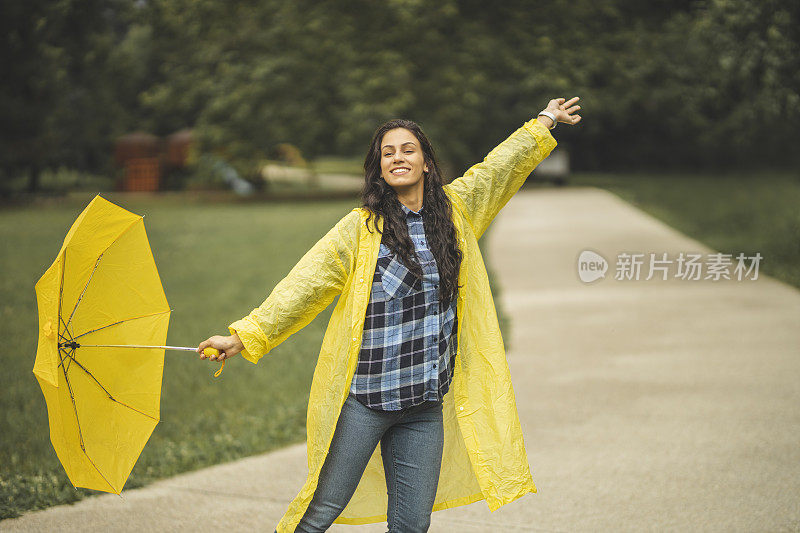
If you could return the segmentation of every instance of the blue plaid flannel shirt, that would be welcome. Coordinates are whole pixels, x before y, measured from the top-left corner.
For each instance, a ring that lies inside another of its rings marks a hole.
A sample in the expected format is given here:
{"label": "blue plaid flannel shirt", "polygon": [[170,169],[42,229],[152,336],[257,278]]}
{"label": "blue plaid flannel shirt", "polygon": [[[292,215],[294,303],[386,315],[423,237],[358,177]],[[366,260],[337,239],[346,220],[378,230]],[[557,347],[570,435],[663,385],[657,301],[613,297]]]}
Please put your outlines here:
{"label": "blue plaid flannel shirt", "polygon": [[422,216],[422,208],[416,213],[401,203],[407,222],[409,235],[414,244],[423,272],[422,283],[385,244],[381,243],[369,301],[366,312],[362,343],[357,366],[349,392],[365,406],[382,411],[398,410],[420,404],[427,400],[440,401],[449,389],[457,347],[457,297],[445,309],[438,295],[439,276],[435,258],[427,246]]}

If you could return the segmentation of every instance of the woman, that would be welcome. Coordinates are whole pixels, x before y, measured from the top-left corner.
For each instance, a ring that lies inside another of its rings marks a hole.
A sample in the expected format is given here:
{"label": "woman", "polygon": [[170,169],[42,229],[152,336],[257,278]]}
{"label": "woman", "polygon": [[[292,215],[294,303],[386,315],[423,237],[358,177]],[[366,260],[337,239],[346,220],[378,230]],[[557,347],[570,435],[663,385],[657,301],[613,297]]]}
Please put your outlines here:
{"label": "woman", "polygon": [[539,162],[557,145],[549,131],[559,122],[574,124],[580,121],[576,97],[552,99],[541,114],[521,127],[463,176],[444,186],[430,141],[413,121],[393,120],[378,128],[366,158],[362,208],[354,209],[310,249],[258,308],[229,327],[230,336],[212,336],[196,348],[218,348],[220,362],[239,353],[253,363],[307,324],[340,294],[324,338],[310,393],[307,424],[309,476],[277,527],[277,531],[325,531],[333,522],[355,524],[388,521],[390,531],[427,531],[431,512],[485,499],[491,511],[536,489],[531,477],[494,306],[477,240]]}

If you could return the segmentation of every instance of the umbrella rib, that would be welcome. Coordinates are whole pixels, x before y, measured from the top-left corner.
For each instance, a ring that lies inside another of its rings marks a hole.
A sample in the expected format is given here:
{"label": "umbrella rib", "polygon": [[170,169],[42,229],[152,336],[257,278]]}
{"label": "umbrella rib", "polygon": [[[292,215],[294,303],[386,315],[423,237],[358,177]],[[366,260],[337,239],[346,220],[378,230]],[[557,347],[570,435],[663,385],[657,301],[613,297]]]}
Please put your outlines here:
{"label": "umbrella rib", "polygon": [[70,338],[71,342],[72,341],[86,335],[114,326],[121,324],[128,321],[149,317],[171,312],[171,308],[170,310],[153,313],[125,319],[121,320],[117,322],[100,327],[95,329],[75,336]]}
{"label": "umbrella rib", "polygon": [[116,492],[116,490],[109,480],[108,480],[98,467],[91,458],[85,450],[83,450],[83,452],[86,457],[98,473],[103,479],[112,489],[112,490]]}
{"label": "umbrella rib", "polygon": [[[66,250],[65,248],[61,268],[61,280],[59,284],[58,314],[58,320],[59,324],[64,324],[62,316],[63,291],[64,281],[64,275],[66,260]],[[65,324],[64,332],[68,334]],[[59,337],[63,336],[59,331]],[[63,364],[63,358],[62,361]]]}
{"label": "umbrella rib", "polygon": [[65,328],[68,328],[69,324],[70,324],[75,312],[83,297],[98,267],[99,263],[103,256],[105,251],[99,255],[96,261],[92,271],[79,297],[76,302],[70,315],[66,323]]}
{"label": "umbrella rib", "polygon": [[93,379],[96,384],[104,391],[110,400],[141,414],[153,420],[158,421],[158,419],[131,406],[114,398],[112,394],[100,383],[94,375],[79,362],[75,359],[73,355],[67,356],[80,368]]}
{"label": "umbrella rib", "polygon": [[[76,302],[69,319],[66,324],[67,328],[70,323],[73,316],[94,274],[98,267],[100,260],[108,249],[123,235],[129,231],[135,224],[144,218],[140,216],[132,222],[114,238],[99,255],[96,262],[89,279],[83,289],[80,296]],[[64,270],[66,266],[66,247],[64,250],[64,263],[62,267],[62,281],[60,289],[63,289],[63,284]],[[61,299],[60,297],[59,308],[59,315],[61,310]]]}
{"label": "umbrella rib", "polygon": [[[78,413],[73,391],[67,374],[67,370],[66,365],[62,365],[62,369],[69,393],[75,414],[77,427],[81,450],[86,454],[84,442],[80,425]],[[73,361],[75,360],[70,354],[65,352],[66,356]],[[62,362],[63,364],[63,357]]]}
{"label": "umbrella rib", "polygon": [[[113,486],[90,457],[86,451],[81,429],[77,408],[75,401],[74,396],[68,376],[66,366],[63,366],[63,372],[73,406],[76,419],[76,425],[78,430],[78,434],[80,442],[80,447],[86,458],[90,462],[97,472],[110,487],[115,490]],[[64,352],[66,356],[80,366],[74,358],[74,349],[69,353]]]}

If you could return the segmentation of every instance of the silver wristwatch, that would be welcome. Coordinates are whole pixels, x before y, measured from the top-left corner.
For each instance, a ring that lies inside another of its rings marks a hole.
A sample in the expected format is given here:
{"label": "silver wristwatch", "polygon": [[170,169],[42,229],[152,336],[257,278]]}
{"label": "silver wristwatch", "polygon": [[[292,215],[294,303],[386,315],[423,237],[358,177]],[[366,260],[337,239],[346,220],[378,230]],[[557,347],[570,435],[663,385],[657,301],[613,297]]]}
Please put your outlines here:
{"label": "silver wristwatch", "polygon": [[539,115],[543,115],[551,119],[553,123],[553,125],[547,129],[551,130],[554,129],[557,123],[556,117],[555,117],[553,113],[550,112],[545,110],[546,111],[541,111],[537,116]]}

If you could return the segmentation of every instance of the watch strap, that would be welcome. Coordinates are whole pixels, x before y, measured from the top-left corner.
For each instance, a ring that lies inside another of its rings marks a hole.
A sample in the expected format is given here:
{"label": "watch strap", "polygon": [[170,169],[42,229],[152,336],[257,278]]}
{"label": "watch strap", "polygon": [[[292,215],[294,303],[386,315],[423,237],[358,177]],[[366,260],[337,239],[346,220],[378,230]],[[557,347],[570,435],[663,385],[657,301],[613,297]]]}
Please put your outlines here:
{"label": "watch strap", "polygon": [[552,120],[553,124],[552,126],[547,129],[551,130],[554,129],[557,123],[557,122],[556,118],[554,114],[548,111],[542,111],[536,116],[542,115],[546,116]]}

